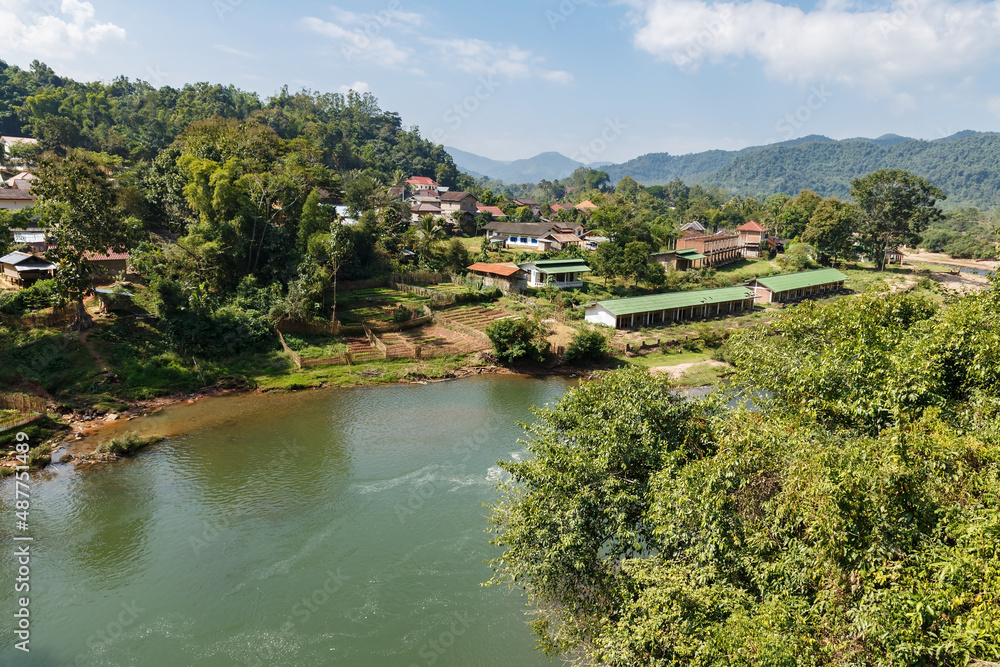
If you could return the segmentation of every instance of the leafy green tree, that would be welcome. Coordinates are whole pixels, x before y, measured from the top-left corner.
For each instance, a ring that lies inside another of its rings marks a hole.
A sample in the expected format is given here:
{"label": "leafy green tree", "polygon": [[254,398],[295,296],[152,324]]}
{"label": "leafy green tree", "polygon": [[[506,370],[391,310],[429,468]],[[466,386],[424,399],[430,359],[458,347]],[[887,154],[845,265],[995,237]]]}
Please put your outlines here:
{"label": "leafy green tree", "polygon": [[852,255],[854,243],[853,233],[856,227],[857,211],[852,205],[832,198],[824,201],[816,207],[810,220],[802,234],[802,241],[811,245],[815,248],[822,262],[827,264],[833,258],[847,259]]}
{"label": "leafy green tree", "polygon": [[453,238],[449,242],[445,251],[444,261],[447,268],[453,272],[463,272],[470,263],[469,252],[461,240],[457,238]]}
{"label": "leafy green tree", "polygon": [[639,241],[634,241],[625,245],[622,256],[622,275],[633,278],[636,287],[640,281],[647,279],[649,268],[650,246],[646,243]]}
{"label": "leafy green tree", "polygon": [[584,328],[577,332],[572,339],[565,353],[565,361],[572,362],[588,360],[592,361],[602,359],[608,355],[609,350],[607,334],[599,329]]}
{"label": "leafy green tree", "polygon": [[102,254],[108,252],[124,252],[139,234],[140,226],[137,220],[121,218],[119,214],[118,193],[105,162],[100,157],[81,150],[74,150],[64,158],[52,156],[43,160],[38,180],[33,189],[38,196],[37,208],[42,224],[51,228],[51,236],[54,247],[47,252],[58,264],[56,278],[63,299],[77,303],[77,316],[73,327],[82,330],[89,329],[93,323],[83,304],[83,299],[91,284],[93,265],[85,258],[89,254]]}
{"label": "leafy green tree", "polygon": [[851,181],[851,195],[859,207],[859,230],[862,243],[880,270],[884,270],[886,262],[886,252],[901,244],[919,244],[920,235],[930,222],[942,219],[943,213],[935,204],[946,197],[943,192],[925,179],[904,170],[884,169]]}
{"label": "leafy green tree", "polygon": [[526,316],[506,318],[494,321],[487,326],[485,332],[491,341],[494,353],[501,362],[509,364],[524,358],[542,362],[550,346],[544,338],[544,329],[538,321]]}

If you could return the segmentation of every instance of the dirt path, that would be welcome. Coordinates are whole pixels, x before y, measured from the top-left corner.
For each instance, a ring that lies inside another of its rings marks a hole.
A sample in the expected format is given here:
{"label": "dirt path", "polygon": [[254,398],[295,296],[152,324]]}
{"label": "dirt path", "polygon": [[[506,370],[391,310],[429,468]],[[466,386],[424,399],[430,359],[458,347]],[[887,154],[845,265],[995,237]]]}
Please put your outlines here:
{"label": "dirt path", "polygon": [[671,366],[667,366],[651,367],[650,372],[654,375],[666,375],[672,379],[680,379],[685,375],[687,371],[696,366],[703,365],[707,365],[710,367],[727,367],[726,363],[715,360],[705,360],[696,362],[684,363]]}
{"label": "dirt path", "polygon": [[904,262],[912,264],[916,262],[925,263],[991,270],[1000,270],[1000,262],[989,260],[971,260],[955,259],[946,254],[938,253],[928,253],[924,252],[912,253],[903,253]]}
{"label": "dirt path", "polygon": [[88,351],[96,361],[101,371],[105,373],[109,372],[109,368],[93,346],[87,339],[89,331],[81,333],[80,342]]}

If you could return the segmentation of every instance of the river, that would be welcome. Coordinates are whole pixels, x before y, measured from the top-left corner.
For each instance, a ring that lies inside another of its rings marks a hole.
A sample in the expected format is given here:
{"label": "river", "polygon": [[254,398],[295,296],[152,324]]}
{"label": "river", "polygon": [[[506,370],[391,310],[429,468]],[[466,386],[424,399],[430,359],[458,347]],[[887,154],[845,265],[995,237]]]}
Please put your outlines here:
{"label": "river", "polygon": [[498,552],[488,544],[484,504],[492,501],[501,472],[496,460],[524,457],[517,420],[531,420],[530,407],[553,401],[570,385],[566,380],[489,376],[429,385],[326,390],[290,394],[229,396],[171,408],[127,425],[143,432],[165,434],[167,439],[130,460],[82,473],[62,464],[32,480],[30,594],[31,621],[30,654],[14,648],[15,564],[11,540],[15,512],[11,479],[2,483],[0,581],[0,663],[7,665],[93,665],[153,667],[183,665],[512,666],[549,664],[537,651],[525,615],[522,594],[480,584],[491,576],[485,561]]}

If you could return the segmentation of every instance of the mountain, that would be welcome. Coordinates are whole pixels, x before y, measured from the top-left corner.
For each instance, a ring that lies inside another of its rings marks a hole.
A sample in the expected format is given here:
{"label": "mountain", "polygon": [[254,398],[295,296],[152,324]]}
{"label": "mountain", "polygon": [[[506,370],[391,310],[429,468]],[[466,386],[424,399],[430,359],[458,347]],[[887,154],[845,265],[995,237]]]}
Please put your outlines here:
{"label": "mountain", "polygon": [[624,163],[603,167],[614,184],[627,175],[645,185],[663,184],[678,177],[687,183],[717,186],[739,194],[763,197],[777,193],[794,195],[804,189],[811,189],[823,196],[847,197],[851,180],[883,168],[908,170],[926,178],[943,190],[950,198],[943,204],[948,208],[967,206],[990,209],[1000,206],[1000,134],[965,131],[944,138],[928,141],[887,134],[875,139],[863,138],[836,140],[816,135],[765,146],[750,147],[737,151],[716,150],[679,156],[662,153],[647,154]]}
{"label": "mountain", "polygon": [[545,152],[531,158],[512,161],[498,161],[451,147],[445,147],[459,169],[475,177],[486,177],[509,183],[535,183],[541,180],[559,180],[567,177],[584,164],[566,157],[557,152]]}

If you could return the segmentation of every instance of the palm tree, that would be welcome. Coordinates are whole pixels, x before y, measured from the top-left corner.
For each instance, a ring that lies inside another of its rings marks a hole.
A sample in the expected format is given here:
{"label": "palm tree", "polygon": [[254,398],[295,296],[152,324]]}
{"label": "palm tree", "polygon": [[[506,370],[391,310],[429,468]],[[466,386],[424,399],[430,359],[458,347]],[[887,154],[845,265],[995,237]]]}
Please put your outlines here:
{"label": "palm tree", "polygon": [[416,240],[419,253],[425,257],[429,256],[433,248],[434,243],[444,236],[444,229],[440,222],[441,218],[435,218],[429,215],[424,215],[418,222],[415,229]]}

